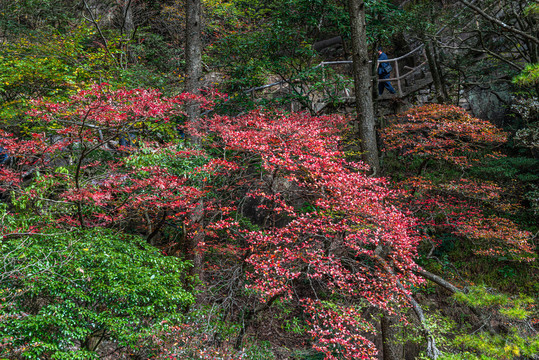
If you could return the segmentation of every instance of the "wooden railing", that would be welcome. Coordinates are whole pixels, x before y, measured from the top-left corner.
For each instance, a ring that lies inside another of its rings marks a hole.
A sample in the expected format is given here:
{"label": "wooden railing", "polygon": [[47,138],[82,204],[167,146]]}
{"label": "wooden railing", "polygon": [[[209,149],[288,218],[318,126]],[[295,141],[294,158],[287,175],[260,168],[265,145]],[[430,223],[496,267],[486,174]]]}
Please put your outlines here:
{"label": "wooden railing", "polygon": [[[377,61],[380,63],[395,63],[392,66],[395,72],[395,77],[386,79],[378,79],[379,82],[397,81],[397,88],[399,96],[403,96],[402,87],[402,81],[406,78],[418,71],[422,67],[426,64],[426,60],[420,64],[412,68],[404,66],[403,69],[410,70],[401,76],[400,73],[400,69],[398,65],[399,61],[414,55],[423,49],[424,45],[419,46],[408,53],[399,57],[386,60]],[[353,61],[334,61],[330,62],[323,62],[316,66],[317,67],[330,65],[345,64],[351,64]]]}
{"label": "wooden railing", "polygon": [[[389,81],[397,81],[397,88],[399,96],[403,96],[402,85],[402,81],[419,70],[419,69],[425,65],[426,60],[420,64],[412,68],[405,66],[402,69],[410,70],[401,76],[400,74],[399,61],[414,55],[422,50],[424,46],[420,44],[420,46],[406,54],[396,58],[378,61],[379,63],[383,63],[387,62],[391,63],[395,72],[395,77],[387,79],[379,79],[378,81],[384,82]],[[293,81],[290,79],[287,79],[279,81],[273,83],[251,88],[243,92],[246,94],[254,94],[254,92]],[[336,61],[322,62],[314,67],[313,69],[326,66],[344,64],[352,64],[352,60],[343,60],[341,61]]]}

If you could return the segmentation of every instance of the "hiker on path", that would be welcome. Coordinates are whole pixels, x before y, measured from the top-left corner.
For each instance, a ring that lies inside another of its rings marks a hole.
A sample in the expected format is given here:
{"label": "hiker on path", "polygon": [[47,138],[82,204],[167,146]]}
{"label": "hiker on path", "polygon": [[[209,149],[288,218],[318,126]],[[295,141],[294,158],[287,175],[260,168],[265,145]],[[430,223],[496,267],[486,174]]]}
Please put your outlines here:
{"label": "hiker on path", "polygon": [[[395,94],[396,92],[392,86],[389,81],[379,81],[382,80],[389,79],[392,68],[389,62],[379,63],[378,70],[378,76],[379,80],[378,85],[379,95],[383,94],[384,89],[387,89],[391,94]],[[379,58],[378,56],[378,61],[384,60],[388,60],[387,55],[383,52],[381,46],[378,50]]]}

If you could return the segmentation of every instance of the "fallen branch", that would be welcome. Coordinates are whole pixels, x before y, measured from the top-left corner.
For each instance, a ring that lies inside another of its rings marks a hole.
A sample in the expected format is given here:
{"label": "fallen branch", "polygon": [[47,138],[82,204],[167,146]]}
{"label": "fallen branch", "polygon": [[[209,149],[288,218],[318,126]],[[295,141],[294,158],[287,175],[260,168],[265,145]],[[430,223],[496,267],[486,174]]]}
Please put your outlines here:
{"label": "fallen branch", "polygon": [[[426,324],[426,319],[422,309],[420,305],[408,292],[399,280],[394,277],[398,288],[403,291],[409,302],[414,312],[419,320],[424,334],[427,339],[427,356],[432,359],[435,360],[441,355],[441,351],[437,348],[435,339],[431,332],[428,328]],[[393,270],[389,264],[379,255],[375,255],[375,258],[390,275],[396,276]]]}

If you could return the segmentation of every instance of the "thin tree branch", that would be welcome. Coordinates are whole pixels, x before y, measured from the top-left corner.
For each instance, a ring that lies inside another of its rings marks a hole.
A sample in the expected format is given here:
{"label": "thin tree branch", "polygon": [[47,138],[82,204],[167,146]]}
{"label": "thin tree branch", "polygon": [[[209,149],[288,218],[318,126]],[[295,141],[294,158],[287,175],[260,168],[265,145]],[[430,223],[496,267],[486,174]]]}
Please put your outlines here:
{"label": "thin tree branch", "polygon": [[505,23],[491,16],[478,7],[464,0],[457,0],[464,5],[471,9],[489,21],[501,27],[507,31],[517,34],[539,45],[539,38],[533,36],[516,28]]}
{"label": "thin tree branch", "polygon": [[438,276],[423,269],[420,268],[414,271],[423,277],[439,285],[444,288],[453,293],[461,293],[459,292],[467,293],[468,289],[467,288],[461,289],[452,284]]}
{"label": "thin tree branch", "polygon": [[114,61],[119,66],[120,66],[117,61],[117,60],[112,54],[108,46],[108,42],[106,38],[102,32],[96,19],[94,15],[86,1],[87,0],[83,0],[83,2],[91,18],[91,22],[93,23],[97,30],[104,43],[104,46],[107,53]]}
{"label": "thin tree branch", "polygon": [[425,316],[421,307],[417,302],[405,288],[400,281],[396,278],[394,270],[392,268],[383,257],[379,255],[380,249],[377,248],[375,251],[375,258],[382,266],[388,273],[395,277],[395,281],[398,288],[401,290],[408,300],[414,312],[420,321],[423,332],[427,339],[427,356],[432,359],[435,360],[442,354],[437,347],[436,342],[434,337],[429,329],[426,324],[426,320]]}

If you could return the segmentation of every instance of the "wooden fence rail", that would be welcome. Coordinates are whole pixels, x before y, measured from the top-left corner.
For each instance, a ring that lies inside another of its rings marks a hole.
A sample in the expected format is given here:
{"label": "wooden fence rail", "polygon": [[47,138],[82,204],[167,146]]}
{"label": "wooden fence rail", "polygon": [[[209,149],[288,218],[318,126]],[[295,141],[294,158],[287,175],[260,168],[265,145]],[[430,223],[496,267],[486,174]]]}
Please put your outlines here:
{"label": "wooden fence rail", "polygon": [[[399,61],[407,58],[414,55],[423,49],[424,45],[420,45],[408,53],[399,57],[386,60],[382,60],[377,62],[382,63],[389,62],[394,63],[393,67],[395,70],[395,77],[387,79],[379,79],[378,81],[386,82],[387,81],[397,81],[397,87],[399,96],[403,96],[402,86],[402,82],[404,79],[418,71],[420,68],[426,64],[426,60],[414,68],[410,68],[406,66],[402,68],[406,68],[411,69],[401,76],[399,66]],[[254,87],[244,91],[245,94],[253,93],[257,91],[269,88],[274,86],[281,85],[285,83],[289,83],[293,81],[292,79],[285,79],[280,81],[256,87]],[[344,60],[340,61],[336,61],[322,62],[312,68],[315,69],[321,67],[333,65],[348,64],[352,64],[352,60]]]}
{"label": "wooden fence rail", "polygon": [[[402,87],[401,81],[418,71],[422,67],[426,64],[426,60],[417,66],[413,68],[408,68],[411,70],[401,76],[400,73],[400,69],[398,65],[399,61],[414,55],[423,49],[424,45],[420,45],[408,53],[399,57],[386,60],[381,60],[377,63],[394,63],[392,65],[395,70],[395,77],[386,79],[379,79],[378,81],[382,82],[397,81],[397,87],[399,96],[403,96]],[[348,60],[349,61],[342,61],[322,62],[314,68],[330,65],[345,64],[350,64],[353,62]],[[371,61],[368,63],[372,63]]]}

